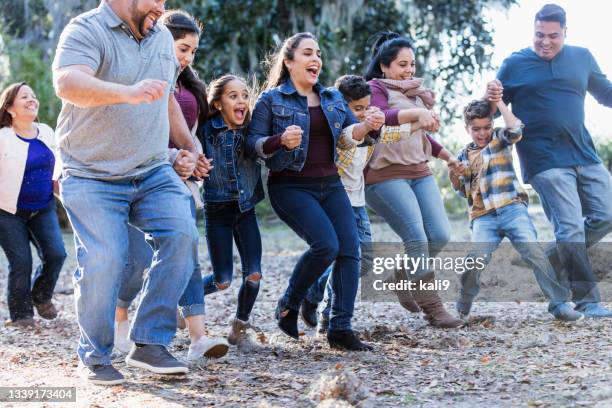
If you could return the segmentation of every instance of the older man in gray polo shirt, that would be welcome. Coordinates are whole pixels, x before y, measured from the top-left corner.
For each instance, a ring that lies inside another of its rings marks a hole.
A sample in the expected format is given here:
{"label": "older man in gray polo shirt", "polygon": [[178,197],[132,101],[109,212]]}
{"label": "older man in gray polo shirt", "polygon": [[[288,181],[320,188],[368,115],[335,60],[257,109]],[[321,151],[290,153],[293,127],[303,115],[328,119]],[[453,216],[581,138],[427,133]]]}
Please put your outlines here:
{"label": "older man in gray polo shirt", "polygon": [[165,349],[175,334],[177,303],[193,271],[197,242],[197,232],[190,210],[190,193],[166,160],[169,138],[176,145],[192,152],[191,161],[196,176],[205,176],[208,167],[205,159],[197,160],[197,152],[172,91],[178,68],[171,35],[165,27],[155,24],[164,11],[164,0],[105,0],[98,8],[77,16],[64,29],[58,45],[53,67],[55,89],[63,104],[56,131],[63,168],[60,184],[61,197],[74,230],[78,266],[74,276],[77,314],[81,334],[78,349],[81,374],[91,382],[99,384],[117,384],[125,379],[111,364],[114,313],[122,271],[127,262],[128,237],[127,224],[131,224],[152,237],[155,256],[145,281],[140,304],[131,329],[131,338],[135,344],[125,360],[128,364],[158,373],[186,373],[188,368]]}

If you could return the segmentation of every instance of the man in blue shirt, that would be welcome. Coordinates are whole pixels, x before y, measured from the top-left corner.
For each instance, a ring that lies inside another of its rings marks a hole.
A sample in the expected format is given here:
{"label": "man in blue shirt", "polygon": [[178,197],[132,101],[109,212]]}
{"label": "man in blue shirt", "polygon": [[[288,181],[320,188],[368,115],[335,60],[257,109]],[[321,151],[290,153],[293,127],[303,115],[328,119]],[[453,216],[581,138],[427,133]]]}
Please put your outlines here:
{"label": "man in blue shirt", "polygon": [[601,104],[612,108],[612,84],[601,71],[588,49],[564,44],[566,33],[566,13],[559,5],[547,4],[535,15],[533,48],[526,48],[514,53],[504,61],[497,75],[498,80],[488,83],[487,97],[502,94],[504,102],[511,104],[513,113],[525,123],[523,138],[517,145],[524,182],[529,182],[539,194],[545,213],[554,226],[557,245],[551,249],[550,258],[561,279],[571,285],[576,308],[588,317],[612,317],[612,312],[601,306],[595,277],[585,248],[602,239],[612,228],[612,186],[610,174],[598,156],[591,137],[584,124],[584,100],[587,90]]}

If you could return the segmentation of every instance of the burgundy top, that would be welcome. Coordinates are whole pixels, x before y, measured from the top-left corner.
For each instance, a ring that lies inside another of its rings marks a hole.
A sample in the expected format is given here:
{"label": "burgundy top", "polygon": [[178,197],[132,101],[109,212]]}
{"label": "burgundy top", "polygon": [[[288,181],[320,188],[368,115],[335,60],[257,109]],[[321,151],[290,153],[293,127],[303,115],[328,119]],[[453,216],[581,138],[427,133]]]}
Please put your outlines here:
{"label": "burgundy top", "polygon": [[[400,125],[398,117],[400,110],[391,108],[388,103],[388,91],[384,86],[375,79],[368,82],[371,88],[371,105],[375,106],[381,109],[385,115],[385,124],[389,126],[398,126]],[[437,158],[443,146],[427,133],[426,135],[430,142],[432,147],[432,156]]]}
{"label": "burgundy top", "polygon": [[[334,161],[334,149],[335,149],[333,136],[321,106],[309,107],[310,123],[309,144],[305,163],[301,171],[284,170],[279,172],[269,172],[270,179],[290,177],[309,178],[316,178],[334,176],[338,175],[338,171]],[[264,142],[263,150],[267,155],[280,148],[285,148],[280,145],[280,135],[274,135]]]}
{"label": "burgundy top", "polygon": [[189,90],[183,86],[178,81],[174,94],[183,114],[187,124],[190,130],[194,127],[198,118],[199,113],[199,109],[197,100],[194,94]]}

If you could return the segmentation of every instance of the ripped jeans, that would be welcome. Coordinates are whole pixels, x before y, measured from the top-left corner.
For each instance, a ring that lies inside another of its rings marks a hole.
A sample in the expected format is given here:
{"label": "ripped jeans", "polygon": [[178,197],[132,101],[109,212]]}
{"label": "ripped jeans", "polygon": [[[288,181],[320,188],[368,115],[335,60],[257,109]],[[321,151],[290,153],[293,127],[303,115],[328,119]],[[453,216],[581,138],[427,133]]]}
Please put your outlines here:
{"label": "ripped jeans", "polygon": [[203,277],[204,292],[205,296],[220,290],[228,288],[232,282],[234,266],[233,257],[233,242],[235,242],[240,255],[242,266],[242,283],[239,290],[236,318],[244,321],[248,320],[258,294],[260,285],[262,248],[261,238],[254,208],[242,213],[239,208],[237,200],[229,202],[206,202],[205,214],[207,242],[213,273]]}

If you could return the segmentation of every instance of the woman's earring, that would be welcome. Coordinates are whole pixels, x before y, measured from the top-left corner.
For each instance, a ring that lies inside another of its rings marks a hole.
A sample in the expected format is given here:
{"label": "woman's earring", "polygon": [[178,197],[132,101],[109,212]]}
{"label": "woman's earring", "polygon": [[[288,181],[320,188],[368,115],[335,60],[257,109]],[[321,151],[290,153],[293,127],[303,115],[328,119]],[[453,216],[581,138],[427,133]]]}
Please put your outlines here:
{"label": "woman's earring", "polygon": [[385,74],[383,71],[382,73],[382,77],[384,80],[385,76]]}

